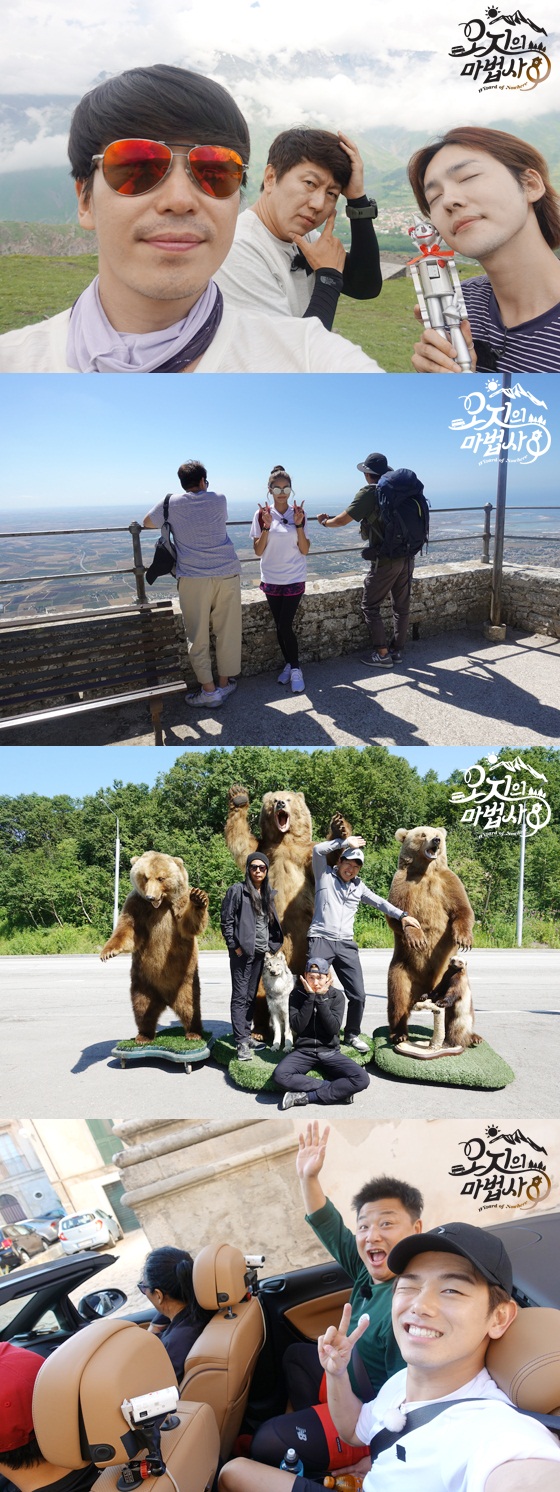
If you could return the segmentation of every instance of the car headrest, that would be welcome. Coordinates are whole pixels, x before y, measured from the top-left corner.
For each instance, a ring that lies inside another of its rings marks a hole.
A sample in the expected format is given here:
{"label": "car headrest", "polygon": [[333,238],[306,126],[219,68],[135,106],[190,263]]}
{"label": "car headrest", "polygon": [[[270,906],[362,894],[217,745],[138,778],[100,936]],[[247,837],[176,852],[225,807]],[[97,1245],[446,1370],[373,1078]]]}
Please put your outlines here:
{"label": "car headrest", "polygon": [[32,1407],[34,1428],[41,1451],[49,1462],[75,1470],[94,1462],[100,1466],[123,1464],[136,1452],[128,1439],[129,1428],[119,1406],[126,1399],[171,1386],[177,1387],[176,1375],[165,1348],[157,1336],[124,1319],[91,1323],[62,1345],[46,1360],[36,1380]]}
{"label": "car headrest", "polygon": [[205,1310],[212,1311],[241,1302],[247,1294],[246,1272],[247,1268],[242,1251],[228,1244],[218,1243],[205,1246],[196,1256],[193,1269],[193,1288],[199,1305]]}
{"label": "car headrest", "polygon": [[491,1342],[486,1355],[486,1366],[493,1379],[518,1408],[545,1414],[553,1414],[560,1411],[560,1310],[549,1308],[526,1308],[521,1310],[502,1338]]}

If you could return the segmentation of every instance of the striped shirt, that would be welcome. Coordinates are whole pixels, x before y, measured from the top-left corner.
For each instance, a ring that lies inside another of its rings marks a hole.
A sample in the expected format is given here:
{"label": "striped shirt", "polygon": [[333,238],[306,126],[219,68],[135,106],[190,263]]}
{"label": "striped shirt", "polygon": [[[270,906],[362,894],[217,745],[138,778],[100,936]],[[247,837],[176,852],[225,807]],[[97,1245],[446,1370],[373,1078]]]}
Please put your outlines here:
{"label": "striped shirt", "polygon": [[477,372],[502,371],[519,373],[530,372],[560,372],[560,302],[541,315],[516,327],[505,327],[488,276],[476,276],[462,282],[462,288],[477,355]]}
{"label": "striped shirt", "polygon": [[[171,496],[169,506],[169,518],[175,541],[178,559],[176,570],[177,578],[226,577],[240,574],[240,563],[232,542],[227,533],[227,503],[224,495],[205,490],[184,492]],[[150,510],[149,516],[155,528],[160,527],[163,521],[163,500]]]}

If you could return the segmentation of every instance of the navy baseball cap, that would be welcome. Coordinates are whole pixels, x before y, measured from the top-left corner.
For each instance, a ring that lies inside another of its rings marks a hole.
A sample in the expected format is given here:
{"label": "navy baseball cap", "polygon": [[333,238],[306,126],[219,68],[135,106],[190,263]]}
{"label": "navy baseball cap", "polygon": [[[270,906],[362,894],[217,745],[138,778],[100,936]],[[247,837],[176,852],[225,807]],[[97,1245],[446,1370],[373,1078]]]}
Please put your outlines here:
{"label": "navy baseball cap", "polygon": [[451,1253],[466,1258],[489,1283],[499,1286],[511,1296],[513,1285],[513,1278],[511,1260],[499,1238],[482,1228],[464,1223],[451,1223],[430,1230],[420,1235],[412,1235],[400,1241],[390,1252],[387,1259],[387,1266],[395,1276],[402,1274],[408,1263],[416,1256],[425,1252]]}
{"label": "navy baseball cap", "polygon": [[308,972],[315,971],[321,975],[325,975],[328,974],[330,967],[329,961],[319,957],[311,957],[307,959],[306,968],[306,973]]}
{"label": "navy baseball cap", "polygon": [[385,474],[389,469],[386,456],[379,452],[375,452],[369,454],[363,463],[357,464],[357,469],[363,472],[367,472],[371,475],[377,474],[379,476]]}

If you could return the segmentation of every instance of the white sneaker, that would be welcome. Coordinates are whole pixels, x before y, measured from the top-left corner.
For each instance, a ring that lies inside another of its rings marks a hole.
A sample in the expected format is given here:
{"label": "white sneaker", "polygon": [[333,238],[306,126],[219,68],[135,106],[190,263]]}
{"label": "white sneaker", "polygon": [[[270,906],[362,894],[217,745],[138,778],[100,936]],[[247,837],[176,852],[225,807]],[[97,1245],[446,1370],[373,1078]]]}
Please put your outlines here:
{"label": "white sneaker", "polygon": [[210,708],[219,706],[223,703],[224,693],[220,688],[216,688],[213,692],[205,691],[202,687],[198,690],[186,694],[186,704],[197,707],[201,706]]}
{"label": "white sneaker", "polygon": [[359,1053],[364,1054],[369,1051],[369,1046],[362,1038],[362,1037],[356,1034],[349,1037],[349,1038],[346,1044],[349,1045]]}
{"label": "white sneaker", "polygon": [[278,683],[284,685],[290,682],[290,679],[292,671],[291,665],[287,662],[278,677]]}
{"label": "white sneaker", "polygon": [[292,692],[304,692],[305,688],[305,684],[301,670],[298,668],[291,668],[291,686]]}
{"label": "white sneaker", "polygon": [[227,686],[220,686],[220,691],[223,701],[237,689],[237,680],[234,678],[229,678]]}

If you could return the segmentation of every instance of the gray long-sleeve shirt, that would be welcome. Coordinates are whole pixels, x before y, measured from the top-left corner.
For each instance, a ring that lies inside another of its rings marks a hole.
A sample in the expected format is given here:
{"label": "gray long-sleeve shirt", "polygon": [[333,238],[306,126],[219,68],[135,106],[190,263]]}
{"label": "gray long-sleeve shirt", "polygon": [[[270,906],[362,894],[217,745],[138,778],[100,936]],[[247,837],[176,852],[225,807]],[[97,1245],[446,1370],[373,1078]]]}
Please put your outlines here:
{"label": "gray long-sleeve shirt", "polygon": [[336,839],[318,844],[314,847],[312,861],[315,880],[315,898],[313,918],[309,931],[309,937],[318,936],[341,941],[352,941],[355,915],[361,902],[378,909],[387,915],[400,920],[404,915],[403,911],[369,889],[359,877],[345,883],[338,875],[336,869],[329,866],[326,857],[331,852],[345,847],[348,841]]}

